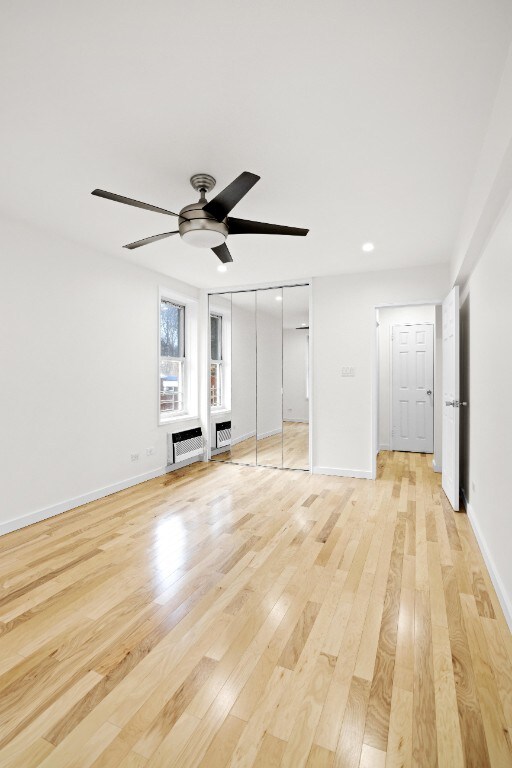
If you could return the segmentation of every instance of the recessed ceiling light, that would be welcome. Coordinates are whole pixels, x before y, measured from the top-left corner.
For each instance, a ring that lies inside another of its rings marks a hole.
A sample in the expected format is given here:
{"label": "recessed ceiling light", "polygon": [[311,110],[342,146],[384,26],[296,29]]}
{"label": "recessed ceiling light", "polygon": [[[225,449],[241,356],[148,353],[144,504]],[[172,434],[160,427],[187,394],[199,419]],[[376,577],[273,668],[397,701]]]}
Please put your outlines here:
{"label": "recessed ceiling light", "polygon": [[363,244],[362,247],[363,252],[364,252],[368,253],[373,251],[375,247],[373,243],[369,242],[367,242]]}
{"label": "recessed ceiling light", "polygon": [[276,301],[282,301],[282,297],[281,295],[277,295],[275,298]]}
{"label": "recessed ceiling light", "polygon": [[220,272],[226,272],[227,270],[227,265],[223,263],[222,263],[217,266],[217,270]]}

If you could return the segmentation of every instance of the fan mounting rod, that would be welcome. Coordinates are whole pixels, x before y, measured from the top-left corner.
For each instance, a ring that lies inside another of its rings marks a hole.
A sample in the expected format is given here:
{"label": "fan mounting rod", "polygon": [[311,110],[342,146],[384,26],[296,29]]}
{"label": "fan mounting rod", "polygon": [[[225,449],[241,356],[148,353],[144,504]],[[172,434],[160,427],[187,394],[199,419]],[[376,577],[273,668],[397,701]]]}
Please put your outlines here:
{"label": "fan mounting rod", "polygon": [[208,193],[215,187],[216,183],[216,179],[209,174],[203,173],[194,174],[190,179],[190,182],[192,186],[196,191],[201,192]]}

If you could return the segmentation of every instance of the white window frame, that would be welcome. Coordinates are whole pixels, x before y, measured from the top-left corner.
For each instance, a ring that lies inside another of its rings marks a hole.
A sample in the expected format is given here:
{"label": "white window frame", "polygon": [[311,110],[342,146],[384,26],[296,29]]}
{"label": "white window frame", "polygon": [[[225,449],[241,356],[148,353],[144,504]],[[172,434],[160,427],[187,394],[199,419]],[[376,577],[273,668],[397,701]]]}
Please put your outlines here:
{"label": "white window frame", "polygon": [[[222,314],[218,312],[209,312],[210,334],[209,380],[210,384],[209,388],[210,394],[210,408],[212,412],[216,412],[225,410],[225,403],[224,358],[224,319]],[[221,326],[220,331],[220,337],[221,355],[220,359],[213,359],[211,356],[211,318],[213,317],[219,318]],[[216,364],[218,371],[218,377],[220,396],[219,403],[215,405],[212,404],[211,375],[211,366]]]}
{"label": "white window frame", "polygon": [[[160,287],[158,297],[158,318],[157,331],[158,353],[157,388],[158,394],[157,398],[158,420],[159,427],[178,421],[197,420],[199,411],[198,404],[198,382],[199,376],[198,372],[197,329],[197,301],[189,297],[180,295],[166,288]],[[161,411],[160,378],[162,357],[161,352],[160,319],[161,305],[162,301],[167,301],[184,308],[184,357],[172,358],[181,364],[183,394],[182,407],[179,411]]]}

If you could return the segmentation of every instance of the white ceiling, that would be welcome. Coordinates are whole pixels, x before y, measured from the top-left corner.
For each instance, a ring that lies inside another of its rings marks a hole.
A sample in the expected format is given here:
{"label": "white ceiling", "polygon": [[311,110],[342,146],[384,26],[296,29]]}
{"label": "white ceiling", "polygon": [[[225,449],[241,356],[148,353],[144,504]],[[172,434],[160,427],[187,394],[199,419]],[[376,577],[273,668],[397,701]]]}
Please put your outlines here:
{"label": "white ceiling", "polygon": [[[293,0],[152,2],[32,2],[4,3],[0,44],[2,93],[0,212],[32,222],[114,256],[127,259],[197,285],[209,287],[245,284],[329,274],[435,263],[449,259],[487,125],[511,35],[512,5],[508,0],[376,0],[366,2]],[[176,228],[176,219],[91,197],[90,190],[99,187],[176,211],[197,198],[187,179],[195,172],[213,173],[220,189],[245,169],[263,178],[233,212],[236,216],[311,228],[307,238],[233,236],[227,240],[235,261],[226,274],[218,274],[212,252],[186,246],[177,236],[129,253],[122,244]],[[360,245],[369,239],[377,244],[373,255],[361,254]]]}

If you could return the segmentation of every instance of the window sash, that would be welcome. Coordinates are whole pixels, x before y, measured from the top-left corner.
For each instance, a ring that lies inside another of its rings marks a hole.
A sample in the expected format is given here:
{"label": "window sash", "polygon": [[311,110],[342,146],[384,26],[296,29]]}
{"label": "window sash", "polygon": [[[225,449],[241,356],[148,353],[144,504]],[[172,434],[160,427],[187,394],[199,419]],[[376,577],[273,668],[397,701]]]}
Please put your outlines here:
{"label": "window sash", "polygon": [[210,405],[212,409],[221,408],[223,404],[222,361],[214,361],[212,360],[210,364]]}
{"label": "window sash", "polygon": [[[186,320],[185,306],[171,299],[160,296],[159,330],[159,407],[160,419],[165,420],[186,412],[187,405],[186,396],[185,324]],[[177,310],[176,314],[167,312],[171,308]]]}
{"label": "window sash", "polygon": [[[169,357],[179,359],[185,358],[185,306],[182,305],[175,301],[162,297],[160,301],[160,353],[161,357]],[[172,308],[176,309],[178,322],[177,332],[174,338],[170,338],[174,335],[172,327],[172,319],[166,316],[166,310]]]}
{"label": "window sash", "polygon": [[174,415],[185,410],[185,358],[161,357],[160,364],[160,412],[161,416]]}
{"label": "window sash", "polygon": [[[222,335],[223,330],[222,323],[222,316],[210,312],[210,356],[211,360],[223,360]],[[216,331],[215,335],[216,339],[215,349],[214,346],[214,339],[213,326],[216,325]]]}

